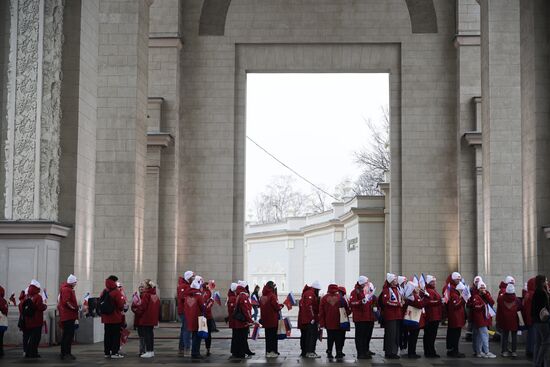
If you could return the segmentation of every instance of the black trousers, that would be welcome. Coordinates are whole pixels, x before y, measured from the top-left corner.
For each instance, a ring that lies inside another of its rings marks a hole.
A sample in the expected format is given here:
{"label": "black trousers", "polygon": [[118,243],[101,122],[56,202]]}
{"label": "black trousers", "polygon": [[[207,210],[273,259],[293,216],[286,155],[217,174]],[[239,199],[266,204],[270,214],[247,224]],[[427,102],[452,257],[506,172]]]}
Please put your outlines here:
{"label": "black trousers", "polygon": [[437,335],[439,325],[439,321],[431,321],[426,323],[424,331],[423,341],[424,349],[424,356],[432,356],[436,355],[435,342]]}
{"label": "black trousers", "polygon": [[113,355],[118,353],[120,348],[121,329],[122,325],[119,323],[115,324],[104,324],[104,351],[105,355]]}
{"label": "black trousers", "polygon": [[137,327],[139,338],[140,336],[140,343],[142,338],[143,347],[141,344],[140,347],[140,352],[150,352],[154,351],[154,327],[152,326],[139,326]]}
{"label": "black trousers", "polygon": [[412,330],[408,330],[407,345],[408,356],[409,355],[415,355],[416,353],[416,348],[420,329],[410,329]]}
{"label": "black trousers", "polygon": [[374,325],[374,321],[363,321],[359,322],[355,322],[355,344],[357,351],[357,356],[366,356],[369,354],[370,346],[370,341],[372,336]]}
{"label": "black trousers", "polygon": [[62,326],[63,332],[61,341],[60,345],[61,349],[61,355],[63,356],[71,354],[71,346],[74,338],[75,326],[75,320],[68,320],[62,322]]}
{"label": "black trousers", "polygon": [[23,329],[25,330],[22,331],[23,335],[23,350],[25,354],[26,355],[28,351],[28,347],[30,335],[30,330]]}
{"label": "black trousers", "polygon": [[390,321],[385,321],[384,326],[384,350],[387,355],[397,355],[400,335],[400,328],[401,320],[388,320]]}
{"label": "black trousers", "polygon": [[208,350],[211,348],[212,334],[213,330],[217,329],[216,328],[214,319],[207,319],[207,322],[208,336],[205,340],[205,345]]}
{"label": "black trousers", "polygon": [[232,356],[239,358],[244,358],[249,351],[247,339],[248,337],[248,328],[239,328],[233,329],[232,346]]}
{"label": "black trousers", "polygon": [[311,353],[315,353],[316,349],[316,343],[318,339],[319,331],[317,322],[313,324],[309,324],[305,327],[301,329],[304,337],[302,351],[303,354]]}
{"label": "black trousers", "polygon": [[459,344],[461,332],[462,328],[448,328],[447,330],[446,341],[447,351],[451,353],[458,353],[459,351]]}
{"label": "black trousers", "polygon": [[331,355],[334,345],[336,348],[336,356],[340,356],[342,353],[345,341],[345,336],[346,330],[335,329],[337,330],[327,330],[327,353]]}
{"label": "black trousers", "polygon": [[266,353],[275,352],[273,353],[278,353],[278,344],[277,327],[273,327],[275,328],[265,328],[265,341]]}
{"label": "black trousers", "polygon": [[41,336],[42,326],[31,329],[28,330],[29,334],[28,342],[27,346],[26,355],[28,357],[36,357],[38,354],[38,347],[40,342]]}
{"label": "black trousers", "polygon": [[0,331],[0,356],[3,356],[4,354],[3,343],[4,335],[5,331],[1,330],[3,331]]}
{"label": "black trousers", "polygon": [[230,345],[230,352],[232,356],[235,356],[235,342],[237,337],[236,334],[236,329],[233,328],[231,329],[232,333]]}

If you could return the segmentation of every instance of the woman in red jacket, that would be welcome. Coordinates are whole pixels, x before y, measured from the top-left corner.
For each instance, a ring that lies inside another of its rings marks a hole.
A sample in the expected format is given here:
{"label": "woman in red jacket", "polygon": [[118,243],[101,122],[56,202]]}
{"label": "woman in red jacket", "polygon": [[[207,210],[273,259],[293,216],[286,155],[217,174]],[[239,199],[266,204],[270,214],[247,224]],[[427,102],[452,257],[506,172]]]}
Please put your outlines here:
{"label": "woman in red jacket", "polygon": [[178,277],[177,300],[177,309],[179,318],[181,322],[179,342],[179,354],[182,355],[189,354],[191,347],[191,334],[188,329],[186,323],[186,319],[184,315],[184,307],[185,299],[184,295],[185,291],[189,288],[195,276],[194,271],[189,270],[184,273],[183,277]]}
{"label": "woman in red jacket", "polygon": [[228,323],[228,327],[231,329],[232,333],[231,339],[230,350],[231,355],[234,355],[234,347],[235,331],[233,318],[233,314],[235,309],[236,303],[236,295],[237,283],[232,282],[230,288],[227,294],[227,299],[226,303],[228,314],[226,321]]}
{"label": "woman in red jacket", "polygon": [[66,358],[74,360],[76,359],[71,352],[71,346],[74,338],[75,324],[78,319],[78,313],[79,309],[74,289],[77,283],[77,278],[72,274],[67,278],[67,282],[61,284],[58,305],[57,307],[60,315],[60,321],[63,331],[62,339],[60,344],[61,350],[61,360]]}
{"label": "woman in red jacket", "polygon": [[283,307],[278,301],[276,284],[272,281],[268,281],[262,291],[262,295],[259,300],[259,305],[261,314],[261,318],[260,322],[265,330],[265,336],[266,358],[277,358],[279,354],[278,351],[278,345],[277,330],[280,312]]}
{"label": "woman in red jacket", "polygon": [[350,294],[350,305],[353,317],[353,321],[355,325],[355,342],[358,359],[371,359],[374,354],[370,350],[370,342],[374,326],[375,316],[373,309],[374,305],[376,305],[376,297],[374,293],[375,290],[373,284],[369,282],[367,277],[363,276],[360,276],[354,288]]}
{"label": "woman in red jacket", "polygon": [[424,299],[423,301],[424,294],[420,295],[417,289],[417,285],[412,282],[408,282],[404,289],[405,303],[403,309],[406,314],[408,307],[412,307],[420,312],[419,324],[414,326],[408,325],[403,325],[407,333],[407,356],[411,359],[416,359],[421,357],[416,352],[416,348],[420,329],[423,329],[425,324],[425,317],[423,308],[424,306]]}
{"label": "woman in red jacket", "polygon": [[203,300],[205,307],[205,316],[207,320],[208,336],[205,340],[205,344],[207,352],[206,357],[211,355],[210,351],[212,338],[212,333],[216,330],[212,312],[212,308],[214,304],[213,294],[212,292],[215,287],[215,280],[211,280],[207,283],[203,283]]}
{"label": "woman in red jacket", "polygon": [[459,344],[461,332],[466,323],[465,302],[462,296],[465,286],[461,281],[462,280],[461,275],[457,272],[453,272],[447,279],[443,292],[445,296],[448,324],[446,339],[447,351],[447,356],[457,358],[465,358],[464,354],[459,352]]}
{"label": "woman in red jacket", "polygon": [[100,303],[102,299],[108,300],[108,304],[112,305],[112,313],[101,313],[101,321],[104,325],[104,350],[105,358],[118,359],[124,358],[124,356],[119,353],[120,347],[121,332],[124,321],[124,317],[123,313],[125,305],[125,297],[119,289],[117,285],[118,277],[111,275],[105,281],[105,288],[100,296]]}
{"label": "woman in red jacket", "polygon": [[233,351],[232,356],[235,358],[243,359],[247,356],[253,355],[249,348],[247,339],[250,325],[254,324],[251,314],[252,307],[251,306],[248,293],[246,289],[248,284],[244,281],[239,281],[236,290],[236,294],[235,307],[233,313],[233,322],[234,332],[232,342]]}
{"label": "woman in red jacket", "polygon": [[[507,286],[504,294],[499,295],[497,302],[497,312],[496,316],[497,324],[501,330],[501,355],[504,357],[517,357],[516,349],[517,345],[517,332],[519,328],[519,323],[518,312],[521,311],[521,301],[516,297],[514,284],[509,283]],[[508,340],[511,333],[511,350],[509,349]]]}
{"label": "woman in red jacket", "polygon": [[481,282],[478,285],[478,292],[473,293],[468,301],[471,311],[472,324],[475,337],[473,341],[476,357],[481,358],[497,358],[494,354],[489,351],[489,340],[488,329],[492,324],[491,310],[494,302],[489,292],[487,291],[485,283]]}
{"label": "woman in red jacket", "polygon": [[43,315],[48,306],[43,302],[43,298],[40,294],[40,283],[33,279],[30,284],[26,295],[22,302],[19,305],[20,314],[21,314],[24,321],[23,329],[28,337],[28,343],[25,349],[25,358],[39,358],[38,350],[38,346],[40,342],[42,329],[44,322]]}
{"label": "woman in red jacket", "polygon": [[7,302],[4,297],[5,297],[5,292],[4,288],[0,286],[0,320],[5,320],[5,324],[4,326],[1,322],[0,325],[0,357],[4,357],[3,342],[4,334],[7,328],[8,303]]}
{"label": "woman in red jacket", "polygon": [[383,289],[380,295],[379,303],[380,303],[382,310],[382,315],[384,326],[384,344],[385,358],[390,359],[399,359],[398,351],[399,341],[399,327],[403,318],[402,305],[403,307],[404,302],[399,291],[397,281],[397,276],[391,273],[387,273]]}
{"label": "woman in red jacket", "polygon": [[531,314],[532,305],[532,301],[535,290],[535,277],[531,277],[527,282],[524,292],[522,312],[523,319],[526,327],[527,327],[526,354],[528,358],[533,358],[533,352],[535,341],[534,335],[535,333],[533,326],[533,320]]}
{"label": "woman in red jacket", "polygon": [[426,320],[423,339],[424,351],[425,358],[440,358],[435,349],[435,342],[437,335],[439,324],[442,318],[443,305],[441,295],[436,290],[436,278],[431,275],[426,275],[426,295],[424,299],[424,304]]}
{"label": "woman in red jacket", "polygon": [[149,279],[145,279],[141,285],[141,291],[139,296],[136,294],[133,298],[132,306],[131,308],[135,315],[134,324],[138,331],[138,335],[143,338],[144,350],[140,352],[140,357],[145,358],[150,358],[154,357],[154,327],[158,325],[160,308],[160,301],[156,291],[156,284]]}
{"label": "woman in red jacket", "polygon": [[204,358],[200,354],[200,349],[201,339],[198,334],[198,317],[204,315],[205,308],[204,301],[201,289],[202,287],[202,277],[196,276],[191,285],[184,293],[185,300],[184,309],[184,313],[186,320],[187,329],[192,333],[191,342],[191,357],[194,359],[200,359]]}
{"label": "woman in red jacket", "polygon": [[332,354],[333,345],[336,344],[336,358],[340,359],[344,357],[342,349],[343,350],[344,341],[342,339],[340,320],[340,307],[347,307],[347,303],[344,303],[338,285],[334,284],[330,284],[328,287],[327,294],[324,295],[321,300],[319,310],[319,323],[321,328],[325,328],[327,331],[327,357],[330,359],[334,358]]}
{"label": "woman in red jacket", "polygon": [[301,353],[301,357],[312,358],[321,358],[315,351],[319,332],[318,326],[319,318],[319,292],[321,288],[319,281],[314,281],[310,286],[306,284],[303,289],[300,301],[299,300],[298,328],[300,328],[301,334],[300,341]]}

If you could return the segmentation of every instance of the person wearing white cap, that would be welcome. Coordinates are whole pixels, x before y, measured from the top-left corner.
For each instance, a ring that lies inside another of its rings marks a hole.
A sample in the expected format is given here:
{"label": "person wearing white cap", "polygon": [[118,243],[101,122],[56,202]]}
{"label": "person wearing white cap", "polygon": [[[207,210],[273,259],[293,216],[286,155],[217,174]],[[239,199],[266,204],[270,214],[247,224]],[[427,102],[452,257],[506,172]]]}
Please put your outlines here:
{"label": "person wearing white cap", "polygon": [[[505,293],[499,296],[497,300],[497,308],[496,317],[497,325],[501,331],[501,355],[504,357],[517,357],[516,348],[517,350],[517,332],[519,328],[519,322],[518,311],[521,311],[521,302],[517,297],[515,293],[515,285],[511,283],[507,285]],[[509,345],[509,339],[511,335],[511,345]]]}
{"label": "person wearing white cap", "polygon": [[254,324],[251,313],[252,309],[248,293],[246,289],[247,285],[247,281],[238,281],[237,284],[235,305],[233,313],[233,325],[234,331],[232,341],[232,350],[233,348],[232,357],[234,358],[241,359],[255,355],[250,349],[248,343],[248,337],[249,327]]}
{"label": "person wearing white cap", "polygon": [[44,321],[43,315],[48,306],[43,302],[43,298],[40,294],[41,286],[39,282],[33,279],[28,288],[28,292],[23,302],[20,306],[20,310],[23,321],[24,319],[23,332],[24,341],[27,340],[27,344],[24,348],[26,358],[40,358],[38,351],[38,347],[41,337],[41,332]]}
{"label": "person wearing white cap", "polygon": [[321,288],[320,282],[316,280],[310,285],[312,286],[306,284],[303,289],[301,298],[299,302],[298,327],[301,331],[300,345],[301,351],[301,357],[316,359],[321,357],[315,352],[316,348],[316,344],[319,334],[319,329],[318,325],[319,319],[319,292]]}
{"label": "person wearing white cap", "polygon": [[384,344],[385,358],[390,359],[398,359],[400,358],[398,354],[400,325],[402,321],[403,317],[402,307],[404,303],[402,299],[402,296],[398,289],[398,277],[392,273],[387,273],[386,278],[382,292],[380,295],[380,303],[382,307],[382,315],[384,326]]}
{"label": "person wearing white cap", "polygon": [[488,329],[492,324],[492,314],[491,312],[494,302],[484,282],[480,281],[477,286],[477,292],[474,292],[468,301],[468,304],[471,309],[472,324],[475,337],[473,343],[476,357],[481,358],[494,358],[497,356],[489,351],[489,338]]}
{"label": "person wearing white cap", "polygon": [[447,354],[448,357],[461,358],[465,358],[464,354],[459,352],[459,344],[461,332],[466,323],[465,302],[462,296],[462,292],[465,287],[463,283],[461,283],[462,278],[459,272],[454,272],[448,276],[446,284],[443,290],[445,296],[447,312],[448,325],[446,338]]}
{"label": "person wearing white cap", "polygon": [[437,353],[435,347],[435,341],[437,337],[438,328],[441,320],[443,311],[442,298],[436,289],[436,278],[431,275],[426,275],[426,289],[427,295],[425,299],[425,310],[426,322],[423,339],[424,355],[427,358],[437,358],[441,357]]}
{"label": "person wearing white cap", "polygon": [[369,281],[366,276],[361,275],[358,280],[354,288],[350,294],[350,304],[353,317],[353,321],[355,325],[355,343],[358,359],[371,359],[374,353],[370,352],[370,342],[374,326],[375,316],[373,309],[374,305],[376,305],[376,297],[374,294],[374,286]]}
{"label": "person wearing white cap", "polygon": [[188,270],[184,272],[183,277],[179,277],[178,281],[177,294],[177,307],[178,315],[181,321],[180,335],[179,340],[179,355],[186,355],[190,353],[191,345],[191,332],[188,331],[186,323],[186,319],[184,313],[185,295],[185,291],[190,288],[191,284],[194,280],[195,274],[192,270]]}
{"label": "person wearing white cap", "polygon": [[61,351],[60,359],[69,359],[73,360],[76,359],[71,352],[71,346],[74,338],[75,324],[78,319],[78,314],[79,308],[74,288],[77,283],[77,278],[72,274],[70,274],[66,282],[61,285],[57,309],[59,310],[60,322],[62,326],[63,333],[60,345]]}
{"label": "person wearing white cap", "polygon": [[187,327],[190,332],[192,332],[192,338],[191,357],[194,359],[204,359],[200,352],[201,339],[198,334],[199,326],[198,318],[203,315],[203,311],[205,306],[201,289],[202,285],[202,278],[198,277],[195,277],[190,286],[185,292],[186,301],[184,307],[184,314],[187,321]]}
{"label": "person wearing white cap", "polygon": [[501,282],[499,285],[499,292],[498,296],[502,295],[506,293],[506,286],[510,284],[515,285],[515,278],[509,275],[507,275]]}

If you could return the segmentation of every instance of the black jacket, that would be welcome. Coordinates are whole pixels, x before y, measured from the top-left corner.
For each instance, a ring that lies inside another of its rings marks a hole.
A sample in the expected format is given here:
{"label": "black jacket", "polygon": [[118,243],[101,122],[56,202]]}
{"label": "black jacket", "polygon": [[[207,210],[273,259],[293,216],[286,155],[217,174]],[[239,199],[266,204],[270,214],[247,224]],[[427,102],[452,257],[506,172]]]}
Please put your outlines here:
{"label": "black jacket", "polygon": [[541,322],[540,317],[540,312],[544,307],[549,308],[549,297],[547,293],[543,290],[537,289],[533,295],[531,311],[531,315],[534,322],[539,323]]}

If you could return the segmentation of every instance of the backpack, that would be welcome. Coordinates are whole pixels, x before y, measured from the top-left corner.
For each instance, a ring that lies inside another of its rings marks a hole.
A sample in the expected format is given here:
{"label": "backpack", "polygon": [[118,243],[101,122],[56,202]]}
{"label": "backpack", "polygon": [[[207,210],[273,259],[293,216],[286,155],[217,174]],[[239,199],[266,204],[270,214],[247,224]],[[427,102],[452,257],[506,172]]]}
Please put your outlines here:
{"label": "backpack", "polygon": [[115,307],[111,296],[109,291],[108,290],[104,290],[99,300],[98,309],[98,313],[101,315],[107,315],[111,314],[115,311]]}
{"label": "backpack", "polygon": [[22,315],[25,317],[31,318],[34,316],[35,310],[35,306],[32,300],[32,298],[28,297],[24,300],[22,307]]}

